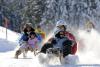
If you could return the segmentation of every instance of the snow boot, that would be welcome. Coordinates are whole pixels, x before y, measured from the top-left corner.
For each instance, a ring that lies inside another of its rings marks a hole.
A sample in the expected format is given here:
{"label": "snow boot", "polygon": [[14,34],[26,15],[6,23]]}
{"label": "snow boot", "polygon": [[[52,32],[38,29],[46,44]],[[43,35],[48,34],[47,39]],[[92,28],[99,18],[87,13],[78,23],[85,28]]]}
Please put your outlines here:
{"label": "snow boot", "polygon": [[18,59],[18,57],[21,53],[21,50],[17,50],[15,56],[16,59]]}

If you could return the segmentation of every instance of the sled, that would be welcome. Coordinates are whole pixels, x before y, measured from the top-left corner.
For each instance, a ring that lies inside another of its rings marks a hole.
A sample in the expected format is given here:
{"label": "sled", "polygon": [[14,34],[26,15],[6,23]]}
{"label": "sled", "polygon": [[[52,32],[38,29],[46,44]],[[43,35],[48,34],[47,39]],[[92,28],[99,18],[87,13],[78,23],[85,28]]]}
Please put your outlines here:
{"label": "sled", "polygon": [[[75,54],[77,51],[77,43],[74,36],[70,33],[69,32],[65,32],[66,37],[68,37],[68,39],[74,41],[74,43],[72,47],[71,48],[71,54],[74,55],[75,55]],[[46,51],[48,48],[52,48],[54,46],[52,44],[48,43],[49,41],[50,43],[53,39],[54,41],[54,38],[50,38],[48,41],[47,43],[44,44],[41,49],[41,52],[46,53]]]}
{"label": "sled", "polygon": [[[42,47],[40,52],[38,53],[43,53],[48,55],[46,56],[51,55],[52,57],[52,55],[59,58],[59,59],[62,64],[62,58],[64,58],[69,55],[69,54],[67,55],[62,53],[65,53],[59,50],[57,50],[55,49],[59,49],[54,47],[53,46],[54,42],[55,43],[54,39],[56,38],[50,38],[47,43],[45,43]],[[65,32],[65,37],[67,37],[70,41],[74,42],[72,46],[71,47],[71,52],[69,53],[74,56],[75,56],[75,54],[77,51],[77,43],[74,36],[70,33],[69,32]],[[54,51],[56,50],[56,52]],[[67,50],[67,49],[66,48],[66,50]],[[57,57],[57,55],[58,55],[58,56]]]}

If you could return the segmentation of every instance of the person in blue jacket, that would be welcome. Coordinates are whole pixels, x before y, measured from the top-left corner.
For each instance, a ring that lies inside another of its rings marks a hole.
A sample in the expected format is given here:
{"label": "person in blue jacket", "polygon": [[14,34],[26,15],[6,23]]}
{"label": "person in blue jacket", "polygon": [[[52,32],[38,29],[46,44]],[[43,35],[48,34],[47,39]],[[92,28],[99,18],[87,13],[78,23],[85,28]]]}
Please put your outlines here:
{"label": "person in blue jacket", "polygon": [[29,36],[30,33],[35,31],[34,28],[33,28],[31,23],[26,23],[23,30],[23,33],[19,41],[20,47],[16,52],[15,54],[15,58],[19,58],[17,57],[22,53],[23,53],[23,57],[26,57],[25,53],[26,55],[25,50],[26,52],[28,42]]}

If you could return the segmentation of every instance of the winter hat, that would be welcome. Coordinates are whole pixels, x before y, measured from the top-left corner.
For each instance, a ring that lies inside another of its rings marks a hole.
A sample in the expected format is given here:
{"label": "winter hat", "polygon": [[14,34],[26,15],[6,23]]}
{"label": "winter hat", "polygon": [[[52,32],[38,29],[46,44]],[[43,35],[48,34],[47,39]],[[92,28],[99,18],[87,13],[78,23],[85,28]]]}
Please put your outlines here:
{"label": "winter hat", "polygon": [[63,20],[59,20],[58,22],[57,20],[56,27],[58,26],[65,25],[66,26],[67,25],[65,21]]}
{"label": "winter hat", "polygon": [[59,33],[57,32],[60,32],[59,28],[58,30],[57,28],[56,31],[54,31],[55,36],[57,34]]}
{"label": "winter hat", "polygon": [[30,32],[30,36],[33,35],[37,36],[36,35],[36,33],[34,32]]}

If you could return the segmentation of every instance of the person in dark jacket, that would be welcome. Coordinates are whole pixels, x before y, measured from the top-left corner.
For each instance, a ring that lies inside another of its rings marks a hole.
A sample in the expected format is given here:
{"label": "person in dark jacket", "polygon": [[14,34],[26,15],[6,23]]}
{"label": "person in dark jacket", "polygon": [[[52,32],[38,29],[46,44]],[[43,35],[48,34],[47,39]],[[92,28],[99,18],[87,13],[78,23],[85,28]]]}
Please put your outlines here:
{"label": "person in dark jacket", "polygon": [[[51,39],[51,43],[48,44],[48,42],[40,49],[46,51],[44,52],[44,54],[49,47],[51,48],[53,44],[53,47],[60,47],[62,50],[64,54],[63,57],[68,56],[66,55],[73,54],[74,55],[76,53],[77,49],[77,43],[74,35],[71,33],[67,31],[66,30],[66,25],[67,25],[65,21],[61,20],[59,20],[56,24],[56,28],[54,32],[54,36],[55,35],[53,39],[52,41]],[[51,45],[50,46],[50,44],[51,44]],[[62,46],[62,44],[63,44],[63,45]],[[44,49],[45,47],[45,50]]]}
{"label": "person in dark jacket", "polygon": [[71,48],[73,44],[73,41],[68,39],[65,35],[64,32],[65,31],[59,31],[55,36],[56,44],[54,44],[54,47],[59,47],[63,54],[63,57],[67,56],[67,55],[71,54]]}
{"label": "person in dark jacket", "polygon": [[52,38],[51,41],[48,42],[43,45],[45,46],[42,47],[40,52],[45,53],[46,53],[46,51],[50,48],[55,48],[53,49],[59,48],[62,53],[63,53],[63,57],[67,56],[67,55],[71,54],[71,47],[73,43],[73,42],[66,37],[65,38],[64,31],[59,31],[55,36],[55,38]]}
{"label": "person in dark jacket", "polygon": [[66,37],[70,40],[74,42],[74,44],[72,44],[71,49],[71,54],[74,55],[75,55],[75,54],[77,51],[77,43],[74,35],[68,31],[67,30],[67,23],[63,20],[59,20],[58,22],[57,20],[56,26],[57,30],[56,28],[55,34],[58,30],[58,33],[60,31],[64,31],[64,33],[65,37]]}

